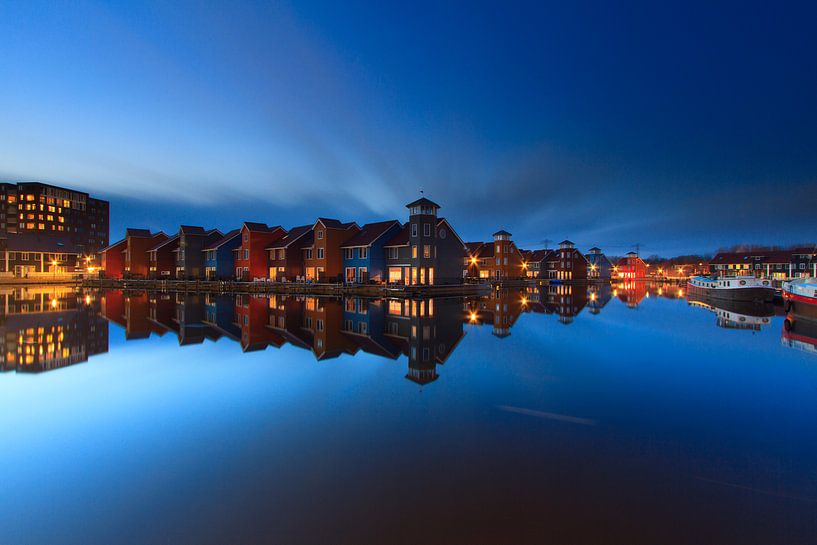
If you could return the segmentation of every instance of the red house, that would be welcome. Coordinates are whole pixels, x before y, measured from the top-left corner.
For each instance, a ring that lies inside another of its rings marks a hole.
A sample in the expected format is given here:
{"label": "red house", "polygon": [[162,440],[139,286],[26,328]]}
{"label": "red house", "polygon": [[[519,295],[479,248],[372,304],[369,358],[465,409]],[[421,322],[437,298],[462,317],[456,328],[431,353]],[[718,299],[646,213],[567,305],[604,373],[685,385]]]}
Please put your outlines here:
{"label": "red house", "polygon": [[245,222],[241,229],[241,245],[236,249],[235,274],[237,280],[249,281],[258,278],[267,278],[269,273],[269,262],[267,248],[286,235],[287,231],[280,226],[270,227],[263,223]]}
{"label": "red house", "polygon": [[101,250],[100,251],[100,261],[103,274],[105,278],[118,279],[123,277],[125,269],[125,252],[127,244],[126,239],[123,239]]}
{"label": "red house", "polygon": [[645,262],[634,252],[629,252],[626,256],[620,259],[615,268],[616,277],[623,280],[642,280],[646,278],[647,274],[647,268]]}
{"label": "red house", "polygon": [[126,244],[124,263],[124,270],[125,276],[132,278],[147,278],[150,266],[148,253],[150,249],[167,240],[168,236],[161,231],[155,234],[145,229],[132,229],[130,228],[126,230]]}
{"label": "red house", "polygon": [[279,282],[284,281],[293,281],[305,275],[304,260],[306,248],[311,248],[313,244],[313,225],[306,225],[293,228],[285,235],[266,248],[269,255],[269,278]]}

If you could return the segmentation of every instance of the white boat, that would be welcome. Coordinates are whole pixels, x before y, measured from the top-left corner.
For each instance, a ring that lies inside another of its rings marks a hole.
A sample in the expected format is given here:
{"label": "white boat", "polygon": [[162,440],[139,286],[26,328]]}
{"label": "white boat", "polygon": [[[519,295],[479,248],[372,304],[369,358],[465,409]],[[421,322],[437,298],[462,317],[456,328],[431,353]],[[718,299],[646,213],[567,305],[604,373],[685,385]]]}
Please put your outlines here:
{"label": "white boat", "polygon": [[751,276],[720,277],[715,278],[696,276],[687,281],[687,289],[690,294],[703,296],[708,298],[735,301],[772,302],[774,295],[774,289],[770,280]]}

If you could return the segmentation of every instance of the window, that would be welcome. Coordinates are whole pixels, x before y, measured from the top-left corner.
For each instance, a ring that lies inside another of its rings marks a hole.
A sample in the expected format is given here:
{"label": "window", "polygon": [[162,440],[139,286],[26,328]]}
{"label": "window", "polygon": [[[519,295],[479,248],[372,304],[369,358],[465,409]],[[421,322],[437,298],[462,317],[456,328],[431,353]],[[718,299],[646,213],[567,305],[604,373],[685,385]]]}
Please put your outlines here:
{"label": "window", "polygon": [[388,258],[391,259],[397,259],[399,255],[399,249],[396,247],[389,247],[388,250]]}
{"label": "window", "polygon": [[367,259],[368,257],[368,248],[360,248],[359,251],[359,258],[362,259]]}
{"label": "window", "polygon": [[345,248],[344,251],[344,258],[350,260],[354,258],[354,249],[352,248]]}
{"label": "window", "polygon": [[413,237],[417,237],[418,233],[418,231],[417,224],[413,224],[415,223],[411,224],[411,236]]}
{"label": "window", "polygon": [[323,319],[320,319],[316,320],[316,325],[317,331],[321,332],[324,331],[324,323]]}
{"label": "window", "polygon": [[427,223],[425,223],[424,226],[424,236],[428,237],[431,236],[431,224]]}
{"label": "window", "polygon": [[244,242],[248,242],[249,236],[248,237],[248,232],[245,232],[243,235],[243,240]]}
{"label": "window", "polygon": [[431,257],[431,246],[429,245],[424,245],[423,252],[424,258],[426,258],[427,259]]}
{"label": "window", "polygon": [[317,258],[319,259],[323,259],[325,254],[324,253],[324,248],[318,248],[317,251]]}
{"label": "window", "polygon": [[307,249],[305,253],[306,255],[306,259],[312,259],[313,257],[313,251],[310,247],[310,249]]}
{"label": "window", "polygon": [[418,253],[417,246],[415,245],[413,246],[412,247],[412,258],[416,258],[418,257]]}
{"label": "window", "polygon": [[316,232],[317,238],[318,240],[322,240],[324,236],[324,234],[323,230],[320,230]]}
{"label": "window", "polygon": [[249,259],[249,251],[248,249],[244,249],[243,255],[244,253],[244,259],[247,260]]}

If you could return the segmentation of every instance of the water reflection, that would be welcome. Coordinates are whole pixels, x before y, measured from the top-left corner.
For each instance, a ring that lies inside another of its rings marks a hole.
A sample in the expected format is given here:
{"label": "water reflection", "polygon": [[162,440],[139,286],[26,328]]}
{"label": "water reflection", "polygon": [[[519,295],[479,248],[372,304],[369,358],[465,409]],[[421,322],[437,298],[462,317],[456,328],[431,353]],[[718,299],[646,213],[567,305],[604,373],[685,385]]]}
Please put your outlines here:
{"label": "water reflection", "polygon": [[[509,336],[521,315],[529,313],[555,316],[561,324],[569,325],[586,309],[590,316],[598,315],[615,299],[634,310],[650,298],[681,299],[687,296],[679,285],[633,282],[625,283],[540,286],[511,290],[497,290],[478,298],[437,298],[428,300],[344,298],[275,295],[263,296],[109,290],[101,292],[88,292],[65,287],[15,288],[0,292],[2,299],[0,323],[0,370],[45,371],[85,361],[91,356],[108,351],[108,331],[105,320],[123,328],[126,341],[173,334],[181,347],[225,338],[237,343],[245,353],[290,345],[310,351],[319,362],[360,351],[393,361],[403,356],[408,358],[407,379],[423,385],[438,379],[438,366],[444,364],[470,327],[490,327],[493,335],[501,340]],[[715,314],[715,327],[755,331],[767,326],[781,309],[772,305],[718,301],[689,297],[688,304]],[[782,330],[782,344],[817,353],[817,326],[803,322],[795,330]]]}
{"label": "water reflection", "polygon": [[63,287],[20,287],[0,290],[0,306],[2,310],[0,317],[0,371],[37,372],[52,370],[87,361],[89,357],[108,351],[108,328],[104,319],[99,316],[100,308],[98,298]]}

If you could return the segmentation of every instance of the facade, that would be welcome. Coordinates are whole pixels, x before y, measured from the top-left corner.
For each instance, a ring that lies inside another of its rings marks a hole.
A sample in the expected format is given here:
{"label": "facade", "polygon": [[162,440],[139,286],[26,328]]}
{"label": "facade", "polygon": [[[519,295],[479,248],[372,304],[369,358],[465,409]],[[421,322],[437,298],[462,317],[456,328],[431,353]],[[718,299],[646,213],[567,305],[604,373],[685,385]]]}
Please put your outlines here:
{"label": "facade", "polygon": [[174,249],[175,257],[175,279],[200,279],[204,277],[204,248],[224,236],[218,229],[206,230],[198,226],[183,226],[179,228],[178,239],[178,247]]}
{"label": "facade", "polygon": [[345,243],[360,232],[359,226],[354,222],[342,223],[335,219],[319,218],[313,226],[314,238],[312,248],[306,248],[304,260],[306,281],[327,282],[343,281],[343,267],[344,253],[342,247]]}
{"label": "facade", "polygon": [[817,276],[817,247],[803,247],[790,250],[766,250],[747,252],[720,252],[710,261],[709,268],[711,273],[720,276],[732,276],[749,275],[766,277],[776,279],[796,278],[806,276]]}
{"label": "facade", "polygon": [[100,266],[104,277],[111,279],[119,279],[123,278],[125,271],[125,251],[127,247],[127,243],[126,239],[122,239],[101,250],[100,253]]}
{"label": "facade", "polygon": [[226,280],[234,278],[235,250],[241,245],[241,232],[238,228],[229,232],[220,238],[212,242],[203,249],[204,257],[204,277],[208,280]]}
{"label": "facade", "polygon": [[305,267],[304,262],[307,249],[311,252],[313,241],[313,225],[293,227],[287,234],[266,248],[268,254],[269,278],[279,282],[299,280],[305,278]]}
{"label": "facade", "polygon": [[644,261],[634,252],[628,252],[625,257],[621,258],[614,268],[617,278],[623,280],[644,280],[647,276],[647,267]]}
{"label": "facade", "polygon": [[465,269],[464,276],[471,279],[489,280],[494,282],[498,282],[516,279],[521,279],[527,277],[527,264],[522,253],[511,239],[512,235],[508,231],[501,230],[493,234],[493,242],[471,242],[465,244]]}
{"label": "facade", "polygon": [[527,277],[530,278],[539,279],[548,278],[548,256],[552,255],[554,250],[546,249],[535,250],[523,252],[523,257],[525,265],[525,272]]}
{"label": "facade", "polygon": [[268,278],[269,269],[268,252],[267,248],[286,235],[288,233],[280,226],[270,227],[263,223],[245,222],[241,228],[241,243],[236,249],[236,253],[234,265],[236,279],[246,281],[262,278]]}
{"label": "facade", "polygon": [[463,280],[463,257],[466,245],[444,218],[437,218],[438,205],[425,197],[406,205],[409,210],[409,221],[394,238],[385,244],[389,283],[412,285],[429,285],[460,284]]}
{"label": "facade", "polygon": [[358,233],[341,246],[343,254],[344,281],[348,283],[363,283],[374,282],[381,283],[387,280],[386,258],[384,245],[402,230],[402,225],[396,220],[373,223],[364,225]]}
{"label": "facade", "polygon": [[151,248],[168,239],[168,235],[161,231],[154,234],[146,229],[132,229],[127,229],[125,238],[126,244],[124,255],[124,275],[129,278],[148,278],[150,266],[148,253]]}
{"label": "facade", "polygon": [[574,244],[570,240],[565,240],[560,243],[559,248],[549,253],[546,257],[548,279],[565,282],[582,282],[587,280],[588,263],[584,256],[576,249]]}
{"label": "facade", "polygon": [[39,238],[57,238],[64,244],[69,252],[84,257],[95,257],[99,251],[109,245],[109,202],[91,197],[87,193],[36,182],[24,182],[14,184],[0,183],[0,230],[10,235],[35,235]]}
{"label": "facade", "polygon": [[87,256],[81,256],[67,240],[56,237],[46,237],[35,234],[9,234],[4,238],[0,238],[0,272],[20,278],[41,275],[72,273],[85,266]]}
{"label": "facade", "polygon": [[148,256],[149,268],[148,277],[152,279],[170,279],[174,275],[176,264],[176,255],[179,244],[179,235],[177,234],[161,242],[155,246],[148,250]]}
{"label": "facade", "polygon": [[602,252],[600,248],[594,247],[584,256],[588,263],[588,269],[587,276],[589,280],[611,280],[613,269],[613,264]]}

